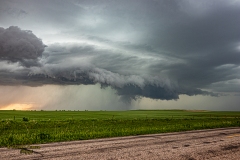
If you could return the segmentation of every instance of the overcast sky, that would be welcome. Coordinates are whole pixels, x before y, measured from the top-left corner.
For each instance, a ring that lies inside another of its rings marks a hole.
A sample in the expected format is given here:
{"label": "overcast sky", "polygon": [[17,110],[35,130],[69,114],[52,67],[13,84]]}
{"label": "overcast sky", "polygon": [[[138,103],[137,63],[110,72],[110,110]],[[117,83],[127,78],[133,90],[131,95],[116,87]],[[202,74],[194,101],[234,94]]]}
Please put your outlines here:
{"label": "overcast sky", "polygon": [[229,110],[240,110],[240,0],[103,0],[0,0],[0,97],[0,109],[42,109],[89,110],[115,110],[138,109],[186,109]]}

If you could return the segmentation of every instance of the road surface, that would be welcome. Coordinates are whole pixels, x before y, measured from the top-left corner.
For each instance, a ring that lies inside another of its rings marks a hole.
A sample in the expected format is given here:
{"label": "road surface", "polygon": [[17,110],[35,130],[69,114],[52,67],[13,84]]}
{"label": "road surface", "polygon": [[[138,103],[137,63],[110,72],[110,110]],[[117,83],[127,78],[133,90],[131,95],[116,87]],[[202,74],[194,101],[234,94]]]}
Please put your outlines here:
{"label": "road surface", "polygon": [[100,159],[105,160],[133,160],[131,159],[140,160],[146,159],[147,160],[168,160],[172,159],[181,160],[209,159],[214,160],[225,160],[240,160],[240,128],[222,128],[220,129],[216,129],[193,131],[182,132],[162,134],[158,134],[135,136],[90,140],[65,142],[46,144],[33,145],[30,147],[19,149],[0,148],[0,159],[3,160],[35,160],[39,159],[62,160],[69,160],[73,159],[82,160]]}

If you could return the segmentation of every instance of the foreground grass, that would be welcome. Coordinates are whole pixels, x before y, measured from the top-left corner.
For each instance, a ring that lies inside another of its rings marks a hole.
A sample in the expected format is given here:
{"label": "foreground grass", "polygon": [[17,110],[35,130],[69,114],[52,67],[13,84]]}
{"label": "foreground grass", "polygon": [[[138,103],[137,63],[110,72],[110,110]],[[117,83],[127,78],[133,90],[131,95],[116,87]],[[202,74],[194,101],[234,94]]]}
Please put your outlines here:
{"label": "foreground grass", "polygon": [[3,115],[5,119],[2,118],[0,122],[0,147],[9,146],[34,144],[43,143],[64,141],[77,140],[111,137],[135,135],[158,133],[173,132],[191,130],[215,128],[228,127],[240,127],[240,112],[200,112],[178,111],[174,110],[172,111],[133,111],[111,112],[101,111],[103,112],[91,112],[51,111],[0,111],[0,115]]}

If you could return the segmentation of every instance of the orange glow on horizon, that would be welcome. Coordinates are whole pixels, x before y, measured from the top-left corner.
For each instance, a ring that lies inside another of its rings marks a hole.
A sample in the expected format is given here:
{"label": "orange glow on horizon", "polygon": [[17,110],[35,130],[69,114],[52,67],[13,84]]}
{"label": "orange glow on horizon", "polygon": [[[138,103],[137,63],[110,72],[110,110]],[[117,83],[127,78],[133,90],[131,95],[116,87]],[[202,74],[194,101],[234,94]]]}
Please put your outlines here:
{"label": "orange glow on horizon", "polygon": [[5,106],[0,108],[0,110],[31,110],[33,108],[33,104],[11,104],[7,106]]}

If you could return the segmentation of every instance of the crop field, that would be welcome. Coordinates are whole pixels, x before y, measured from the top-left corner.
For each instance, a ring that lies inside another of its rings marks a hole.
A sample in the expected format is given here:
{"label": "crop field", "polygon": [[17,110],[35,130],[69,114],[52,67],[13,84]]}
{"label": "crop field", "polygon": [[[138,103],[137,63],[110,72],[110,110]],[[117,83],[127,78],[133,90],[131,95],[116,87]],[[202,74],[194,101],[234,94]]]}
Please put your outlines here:
{"label": "crop field", "polygon": [[148,134],[157,133],[176,132],[180,131],[215,128],[230,127],[240,127],[240,112],[224,112],[202,111],[172,110],[147,110],[125,111],[45,111],[16,111],[18,110],[6,111],[1,110],[0,113],[0,147],[9,147],[19,145],[23,145],[44,143],[65,141],[78,140],[123,136]]}

